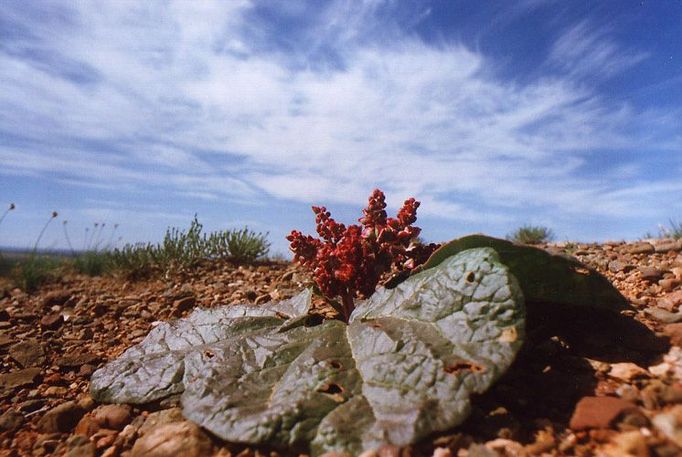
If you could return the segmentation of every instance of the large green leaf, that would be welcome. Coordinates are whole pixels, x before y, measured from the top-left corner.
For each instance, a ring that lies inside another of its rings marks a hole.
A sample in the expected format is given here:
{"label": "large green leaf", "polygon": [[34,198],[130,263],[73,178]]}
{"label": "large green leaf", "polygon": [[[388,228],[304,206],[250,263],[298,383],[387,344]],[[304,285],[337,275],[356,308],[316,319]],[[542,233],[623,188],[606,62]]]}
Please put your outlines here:
{"label": "large green leaf", "polygon": [[391,290],[381,289],[355,309],[349,324],[330,320],[318,325],[303,317],[230,315],[227,310],[197,311],[187,319],[157,327],[145,340],[93,375],[92,396],[103,401],[143,402],[182,390],[183,415],[225,440],[282,447],[311,447],[313,455],[332,450],[354,453],[386,443],[404,445],[461,423],[469,415],[471,394],[483,392],[509,367],[522,343],[524,332],[524,311],[522,294],[516,280],[492,248],[466,250],[413,277]]}
{"label": "large green leaf", "polygon": [[94,397],[103,402],[138,403],[146,403],[184,391],[185,358],[192,353],[207,350],[214,344],[240,338],[246,335],[264,334],[278,328],[287,319],[293,319],[305,315],[310,307],[311,291],[305,290],[293,298],[277,303],[270,303],[259,306],[237,305],[207,310],[199,309],[193,312],[188,318],[160,324],[149,333],[142,343],[128,349],[118,358],[94,373],[91,379],[91,390]]}
{"label": "large green leaf", "polygon": [[486,247],[493,248],[499,255],[501,260],[519,280],[529,310],[539,304],[567,307],[586,307],[608,311],[621,311],[629,308],[627,301],[613,285],[602,275],[571,257],[551,254],[544,250],[534,247],[516,244],[509,241],[477,234],[463,237],[445,244],[435,251],[425,264],[419,267],[416,271],[423,271],[436,266],[451,256],[468,249]]}

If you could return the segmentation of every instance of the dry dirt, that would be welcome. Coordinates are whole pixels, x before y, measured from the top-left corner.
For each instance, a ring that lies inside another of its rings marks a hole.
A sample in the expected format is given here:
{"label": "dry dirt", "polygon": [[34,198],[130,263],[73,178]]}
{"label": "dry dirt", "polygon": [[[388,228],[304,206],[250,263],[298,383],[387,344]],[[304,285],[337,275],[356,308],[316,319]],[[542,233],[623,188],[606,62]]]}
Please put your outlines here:
{"label": "dry dirt", "polygon": [[[556,244],[543,248],[571,255],[605,275],[634,306],[624,322],[609,325],[595,316],[556,317],[560,327],[535,323],[525,348],[510,371],[491,391],[476,399],[473,414],[462,427],[405,449],[387,447],[379,451],[379,456],[520,456],[533,455],[682,456],[682,309],[682,242],[655,240],[650,243]],[[258,303],[290,297],[308,284],[306,274],[287,262],[271,262],[247,267],[212,261],[190,272],[161,279],[127,280],[122,278],[69,275],[31,295],[0,286],[0,456],[36,455],[103,456],[219,456],[288,455],[270,449],[252,449],[219,441],[180,417],[175,398],[141,408],[122,405],[97,405],[88,395],[90,374],[97,368],[143,338],[156,322],[183,316],[196,307],[210,307],[233,303]]]}

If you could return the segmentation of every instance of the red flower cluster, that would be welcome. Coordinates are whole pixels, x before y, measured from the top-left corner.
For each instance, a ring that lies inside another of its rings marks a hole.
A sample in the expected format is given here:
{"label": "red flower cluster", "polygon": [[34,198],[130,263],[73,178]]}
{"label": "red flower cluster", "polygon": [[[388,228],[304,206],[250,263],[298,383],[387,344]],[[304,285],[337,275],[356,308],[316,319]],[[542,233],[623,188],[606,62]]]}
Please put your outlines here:
{"label": "red flower cluster", "polygon": [[354,225],[346,226],[335,221],[325,207],[311,207],[316,215],[316,229],[321,239],[293,230],[287,238],[290,242],[290,248],[294,254],[294,260],[313,271],[315,282],[327,298],[341,297],[343,317],[347,320],[353,309],[353,300],[357,296],[366,298],[373,293],[382,275],[394,268],[399,271],[409,270],[424,262],[437,246],[431,243],[429,246],[413,243],[420,232],[419,228],[411,226],[416,220],[416,211],[420,203],[413,198],[407,199],[395,218],[387,218],[385,197],[382,191],[375,189],[369,199],[368,206],[363,211],[363,217],[358,220],[363,226]]}

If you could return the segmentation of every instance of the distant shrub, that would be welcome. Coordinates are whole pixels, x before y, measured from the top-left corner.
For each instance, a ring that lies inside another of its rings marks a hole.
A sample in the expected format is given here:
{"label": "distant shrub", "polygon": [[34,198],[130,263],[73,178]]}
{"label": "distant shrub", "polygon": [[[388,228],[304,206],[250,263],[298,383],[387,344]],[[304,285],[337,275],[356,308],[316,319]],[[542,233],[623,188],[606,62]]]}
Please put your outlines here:
{"label": "distant shrub", "polygon": [[91,276],[98,276],[104,274],[111,268],[112,262],[110,253],[106,251],[95,251],[91,250],[77,254],[71,264],[77,272]]}
{"label": "distant shrub", "polygon": [[42,285],[58,276],[58,271],[63,264],[61,261],[56,258],[48,256],[42,256],[33,254],[23,259],[17,260],[10,274],[11,279],[15,285],[24,291],[30,293],[36,290]]}
{"label": "distant shrub", "polygon": [[[58,217],[58,213],[53,210],[40,232],[34,244],[33,248],[28,256],[17,260],[11,270],[10,276],[16,286],[29,293],[34,291],[47,281],[53,279],[56,275],[57,270],[64,264],[61,261],[54,257],[46,255],[39,255],[38,250],[39,244],[48,227],[52,221]],[[12,210],[16,207],[12,204],[9,209]]]}
{"label": "distant shrub", "polygon": [[662,224],[658,224],[658,233],[659,234],[655,235],[650,232],[646,232],[643,236],[642,239],[652,239],[657,238],[662,239],[669,238],[678,239],[682,239],[682,222],[678,222],[671,219],[669,220],[670,226],[666,226]]}
{"label": "distant shrub", "polygon": [[267,240],[267,234],[257,233],[251,231],[246,227],[240,230],[224,231],[211,233],[207,239],[208,249],[210,257],[226,258],[238,263],[245,263],[252,262],[258,258],[266,256],[269,252],[270,244]]}
{"label": "distant shrub", "polygon": [[0,277],[8,277],[16,264],[16,260],[5,257],[0,253]]}
{"label": "distant shrub", "polygon": [[539,244],[548,242],[554,240],[554,234],[552,230],[546,227],[542,226],[524,225],[507,236],[508,239],[517,243],[526,244]]}
{"label": "distant shrub", "polygon": [[225,259],[240,263],[251,262],[266,255],[269,251],[270,244],[267,240],[267,234],[253,232],[248,229],[219,231],[206,234],[202,232],[203,226],[195,216],[187,230],[182,230],[174,227],[167,230],[162,242],[157,244],[145,243],[130,245],[126,245],[122,248],[111,251],[109,258],[112,268],[124,271],[134,276],[143,276],[155,271],[167,273],[191,267],[201,260],[208,259]]}
{"label": "distant shrub", "polygon": [[661,236],[667,238],[682,239],[682,222],[678,222],[670,219],[670,227],[661,227]]}
{"label": "distant shrub", "polygon": [[676,239],[681,239],[682,237],[682,222],[676,222],[672,220],[670,221],[671,227],[671,236]]}

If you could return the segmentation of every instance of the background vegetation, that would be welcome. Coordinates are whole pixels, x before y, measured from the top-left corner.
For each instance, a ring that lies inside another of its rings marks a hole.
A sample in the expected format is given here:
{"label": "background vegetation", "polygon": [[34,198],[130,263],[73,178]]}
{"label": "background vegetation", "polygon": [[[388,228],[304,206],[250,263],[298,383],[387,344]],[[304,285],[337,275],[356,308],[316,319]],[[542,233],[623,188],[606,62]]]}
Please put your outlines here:
{"label": "background vegetation", "polygon": [[506,238],[512,241],[523,244],[540,244],[549,242],[554,239],[554,234],[552,230],[544,226],[528,225],[524,225],[508,235]]}
{"label": "background vegetation", "polygon": [[[270,245],[266,234],[253,232],[247,228],[203,233],[203,226],[195,216],[186,230],[174,227],[168,228],[161,243],[149,243],[127,244],[120,248],[115,248],[111,245],[118,223],[113,226],[108,242],[104,244],[105,224],[95,224],[92,231],[86,230],[83,251],[74,250],[67,228],[67,220],[62,223],[64,234],[70,253],[47,253],[39,250],[40,240],[51,222],[59,216],[53,211],[37,238],[32,249],[28,252],[0,254],[0,277],[10,278],[12,285],[29,292],[34,291],[44,283],[63,274],[68,270],[93,276],[108,274],[121,274],[132,277],[141,277],[156,274],[167,275],[187,269],[202,261],[220,259],[239,264],[255,262],[268,256]],[[15,207],[13,203],[0,217],[0,224]]]}

